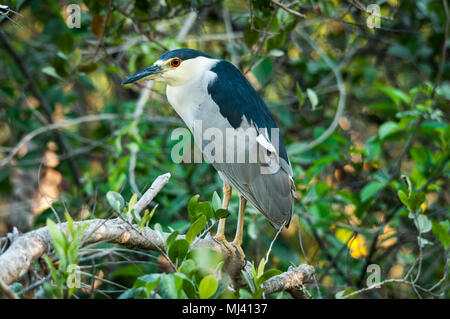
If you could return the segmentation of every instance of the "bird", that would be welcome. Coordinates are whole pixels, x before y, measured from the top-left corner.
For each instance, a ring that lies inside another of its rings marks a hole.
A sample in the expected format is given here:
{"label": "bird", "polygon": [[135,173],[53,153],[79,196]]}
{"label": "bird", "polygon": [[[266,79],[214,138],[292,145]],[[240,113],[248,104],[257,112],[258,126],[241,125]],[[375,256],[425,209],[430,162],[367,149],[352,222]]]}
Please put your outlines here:
{"label": "bird", "polygon": [[[231,243],[227,241],[225,234],[226,217],[220,218],[214,238],[230,249],[237,248],[239,254],[244,255],[242,248],[245,210],[249,201],[269,222],[277,230],[288,227],[292,217],[295,197],[297,199],[292,168],[277,123],[263,100],[239,69],[226,60],[216,59],[198,50],[182,48],[169,51],[161,55],[154,64],[130,76],[122,82],[123,85],[145,79],[165,82],[167,100],[193,134],[195,143],[202,151],[207,158],[222,153],[223,161],[213,158],[210,162],[218,172],[223,182],[223,191],[222,208],[228,209],[233,187],[239,193],[239,207],[238,220],[234,239]],[[215,129],[228,138],[229,134],[238,138],[247,134],[243,148],[238,151],[235,146],[224,143],[223,149],[205,154],[204,149],[208,142],[194,129],[198,121],[202,124],[200,134],[208,129]],[[242,152],[246,154],[244,160],[235,160]],[[249,158],[259,153],[256,160]]]}

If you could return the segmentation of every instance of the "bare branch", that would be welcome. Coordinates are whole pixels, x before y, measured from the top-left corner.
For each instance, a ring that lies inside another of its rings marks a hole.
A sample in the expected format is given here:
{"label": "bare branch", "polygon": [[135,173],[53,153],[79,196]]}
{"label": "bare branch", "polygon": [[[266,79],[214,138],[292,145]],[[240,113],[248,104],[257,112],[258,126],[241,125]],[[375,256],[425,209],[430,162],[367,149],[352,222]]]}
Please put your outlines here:
{"label": "bare branch", "polygon": [[339,68],[335,66],[333,62],[326,54],[323,50],[319,48],[315,42],[311,39],[307,33],[302,30],[298,28],[296,33],[307,41],[317,52],[322,57],[325,62],[332,70],[335,75],[340,95],[337,110],[334,118],[332,122],[325,132],[324,132],[316,139],[308,144],[302,151],[307,151],[311,149],[325,141],[328,137],[332,135],[339,123],[339,121],[343,114],[345,109],[346,99],[346,94],[343,79]]}
{"label": "bare branch", "polygon": [[306,18],[306,15],[294,10],[283,4],[275,0],[271,0],[272,3],[278,7],[286,11],[287,12],[299,17],[304,18]]}
{"label": "bare branch", "polygon": [[[20,140],[18,144],[11,149],[9,153],[4,159],[0,160],[0,168],[1,168],[8,164],[11,159],[18,153],[21,148],[37,136],[46,132],[59,129],[59,128],[68,127],[90,122],[106,120],[113,120],[124,119],[133,120],[133,115],[107,114],[101,114],[84,116],[69,120],[55,123],[43,126],[27,134]],[[145,121],[156,122],[165,122],[171,124],[179,124],[183,123],[180,120],[172,118],[158,117],[149,117],[145,118]]]}
{"label": "bare branch", "polygon": [[171,175],[170,173],[166,173],[166,174],[158,176],[158,178],[154,181],[150,187],[139,200],[134,207],[134,209],[138,214],[142,212],[145,208],[153,199],[168,182]]}
{"label": "bare branch", "polygon": [[287,271],[282,274],[275,276],[271,278],[263,284],[265,294],[269,294],[280,291],[299,290],[298,288],[303,285],[312,281],[314,273],[314,267],[306,264],[302,264],[295,268],[292,267]]}
{"label": "bare branch", "polygon": [[13,299],[19,299],[19,298],[16,293],[11,290],[8,286],[9,285],[6,285],[4,281],[0,278],[0,291],[3,291],[8,298]]}

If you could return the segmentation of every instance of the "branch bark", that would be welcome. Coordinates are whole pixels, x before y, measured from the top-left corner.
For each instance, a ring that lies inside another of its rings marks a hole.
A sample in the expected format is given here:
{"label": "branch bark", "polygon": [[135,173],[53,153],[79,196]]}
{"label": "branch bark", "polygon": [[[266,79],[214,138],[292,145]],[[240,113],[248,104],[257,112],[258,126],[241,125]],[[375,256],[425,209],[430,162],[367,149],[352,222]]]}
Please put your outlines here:
{"label": "branch bark", "polygon": [[[159,251],[165,254],[166,250],[165,242],[170,233],[161,233],[146,226],[141,230],[135,225],[120,217],[113,219],[97,219],[74,222],[76,228],[85,225],[83,236],[83,245],[88,245],[103,242],[120,244],[129,248]],[[17,281],[31,269],[37,259],[52,250],[52,239],[46,226],[19,236],[13,240],[10,246],[0,257],[0,282],[5,287]],[[291,268],[286,272],[270,279],[264,283],[265,294],[269,294],[280,291],[289,291],[294,297],[303,298],[307,297],[300,286],[311,281],[314,273],[314,267],[305,264],[295,268]],[[193,247],[207,247],[221,253],[225,258],[225,270],[232,280],[234,287],[242,287],[245,282],[242,276],[242,269],[247,270],[249,263],[245,261],[245,256],[240,255],[239,250],[232,251],[222,243],[217,241],[208,234],[204,238],[194,241]],[[156,195],[167,183],[170,177],[169,173],[158,177],[133,208],[139,215]],[[60,223],[60,230],[65,231],[68,223]],[[0,289],[8,293],[9,289]],[[184,234],[178,237],[183,238]]]}
{"label": "branch bark", "polygon": [[301,299],[309,298],[309,294],[302,289],[301,286],[312,281],[315,270],[313,266],[306,264],[302,264],[297,267],[291,267],[285,272],[279,275],[275,276],[271,278],[263,284],[264,288],[265,294],[270,294],[276,292],[283,291],[287,291],[291,293],[294,297]]}
{"label": "branch bark", "polygon": [[[170,234],[166,233],[162,234],[148,227],[144,228],[141,233],[136,227],[119,218],[107,220],[97,219],[75,222],[75,227],[86,224],[84,245],[103,242],[120,244],[129,248],[162,251],[166,250],[165,241]],[[30,270],[36,260],[45,254],[50,252],[52,248],[52,240],[47,227],[43,227],[22,235],[14,241],[6,252],[0,256],[0,280],[9,285],[17,281]],[[299,287],[312,281],[312,276],[314,272],[314,267],[303,264],[268,280],[264,283],[265,295],[281,291],[288,291],[295,296],[306,298]],[[243,283],[241,272],[245,264],[244,259],[234,252],[230,252],[228,249],[208,235],[195,243],[195,247],[207,247],[215,250],[226,256],[226,270],[235,284]],[[66,230],[67,223],[61,223],[61,229]]]}

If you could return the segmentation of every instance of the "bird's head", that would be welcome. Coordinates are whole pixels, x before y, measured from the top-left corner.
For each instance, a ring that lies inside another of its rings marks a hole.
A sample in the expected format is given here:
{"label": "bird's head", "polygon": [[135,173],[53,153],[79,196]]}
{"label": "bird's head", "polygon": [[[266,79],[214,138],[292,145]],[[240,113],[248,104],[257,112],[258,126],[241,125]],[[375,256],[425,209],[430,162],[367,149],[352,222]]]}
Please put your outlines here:
{"label": "bird's head", "polygon": [[163,81],[172,86],[182,85],[197,75],[201,73],[202,69],[210,65],[212,61],[217,61],[200,51],[189,49],[177,49],[165,53],[159,57],[157,61],[151,66],[132,75],[122,82],[122,84],[132,83],[142,79]]}

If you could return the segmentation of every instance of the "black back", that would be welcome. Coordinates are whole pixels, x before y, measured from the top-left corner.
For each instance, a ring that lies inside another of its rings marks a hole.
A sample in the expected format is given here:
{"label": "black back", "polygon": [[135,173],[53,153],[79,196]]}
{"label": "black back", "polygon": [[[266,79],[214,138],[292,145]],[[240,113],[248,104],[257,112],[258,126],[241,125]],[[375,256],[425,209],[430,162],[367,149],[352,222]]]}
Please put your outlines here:
{"label": "black back", "polygon": [[[226,61],[220,61],[210,70],[217,74],[217,78],[210,83],[208,87],[208,92],[219,107],[221,113],[229,122],[233,128],[238,128],[242,121],[244,115],[249,123],[253,123],[259,128],[267,128],[270,139],[271,137],[271,128],[278,128],[277,124],[271,114],[263,100],[240,71],[232,64]],[[279,136],[279,156],[289,163],[287,153],[280,133]]]}

